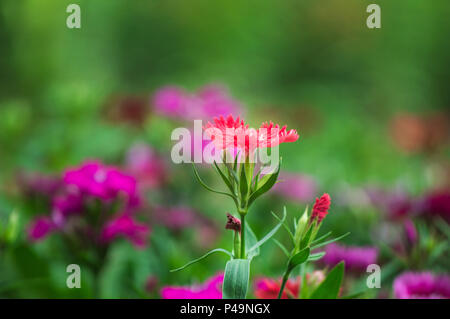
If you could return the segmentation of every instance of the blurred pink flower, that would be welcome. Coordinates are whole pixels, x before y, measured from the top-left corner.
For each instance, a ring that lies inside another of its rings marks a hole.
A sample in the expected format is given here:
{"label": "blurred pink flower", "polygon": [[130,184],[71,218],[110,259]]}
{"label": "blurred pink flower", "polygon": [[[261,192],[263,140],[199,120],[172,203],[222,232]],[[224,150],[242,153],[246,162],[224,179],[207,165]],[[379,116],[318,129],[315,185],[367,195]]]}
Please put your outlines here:
{"label": "blurred pink flower", "polygon": [[117,218],[110,221],[105,225],[102,231],[101,237],[104,242],[109,242],[120,236],[123,236],[130,240],[135,246],[141,248],[145,247],[147,237],[150,231],[149,227],[143,224],[137,223],[132,217],[127,214],[123,214]]}
{"label": "blurred pink flower", "polygon": [[417,209],[420,214],[425,217],[440,217],[450,223],[450,191],[446,190],[438,190],[440,191],[435,191],[427,195],[421,200],[420,200],[418,206],[417,204]]}
{"label": "blurred pink flower", "polygon": [[207,280],[204,284],[191,286],[166,286],[161,289],[161,295],[163,299],[222,299],[222,293],[221,288],[223,281],[224,276],[221,272],[213,277]]}
{"label": "blurred pink flower", "polygon": [[278,195],[286,198],[293,201],[308,202],[313,200],[315,195],[317,191],[317,186],[315,181],[310,177],[298,174],[293,173],[281,172],[279,176],[279,181],[272,189],[273,192]]}
{"label": "blurred pink flower", "polygon": [[450,299],[450,277],[446,275],[435,275],[429,272],[414,273],[412,272],[406,272],[396,278],[393,284],[394,296],[399,299]]}
{"label": "blurred pink flower", "polygon": [[331,267],[344,260],[346,269],[349,270],[361,272],[365,272],[368,265],[376,263],[378,255],[378,250],[374,247],[343,246],[333,243],[326,246],[325,251],[325,256],[321,260],[322,263]]}
{"label": "blurred pink flower", "polygon": [[125,174],[115,167],[103,165],[103,164],[97,161],[87,161],[79,167],[67,170],[64,174],[63,180],[66,184],[76,188],[81,194],[99,198],[105,201],[110,201],[117,198],[122,194],[126,196],[126,201],[129,206],[136,206],[139,202],[139,197],[137,191],[137,182],[135,178]]}
{"label": "blurred pink flower", "polygon": [[20,173],[17,178],[18,184],[22,192],[28,196],[33,195],[38,195],[42,196],[49,197],[53,196],[60,188],[63,184],[61,178],[51,175],[47,175],[40,173],[34,172],[36,173]]}
{"label": "blurred pink flower", "polygon": [[418,239],[418,233],[416,227],[414,223],[411,219],[406,219],[403,224],[406,241],[409,247],[411,247],[415,245],[417,243]]}
{"label": "blurred pink flower", "polygon": [[413,199],[405,192],[397,189],[393,190],[385,190],[374,188],[368,188],[367,193],[373,206],[377,208],[382,212],[389,218],[395,220],[401,219],[407,217],[414,215],[414,209],[415,203]]}
{"label": "blurred pink flower", "polygon": [[50,218],[43,216],[40,217],[38,217],[32,221],[28,227],[28,236],[30,240],[35,241],[39,241],[43,239],[51,232],[56,228]]}
{"label": "blurred pink flower", "polygon": [[164,183],[167,174],[165,165],[163,161],[155,152],[152,148],[145,144],[136,144],[130,148],[126,156],[126,169],[131,175],[136,176],[139,186],[143,189],[145,189],[157,187]]}
{"label": "blurred pink flower", "polygon": [[181,206],[176,207],[155,207],[153,211],[155,217],[155,221],[173,230],[179,230],[183,229],[187,227],[193,227],[198,220],[197,213],[187,207]]}
{"label": "blurred pink flower", "polygon": [[153,105],[157,113],[167,116],[185,120],[204,119],[214,116],[226,115],[230,113],[242,113],[241,107],[237,101],[233,100],[225,89],[219,86],[211,86],[204,87],[194,94],[191,94],[177,87],[164,87],[157,91],[153,98]]}

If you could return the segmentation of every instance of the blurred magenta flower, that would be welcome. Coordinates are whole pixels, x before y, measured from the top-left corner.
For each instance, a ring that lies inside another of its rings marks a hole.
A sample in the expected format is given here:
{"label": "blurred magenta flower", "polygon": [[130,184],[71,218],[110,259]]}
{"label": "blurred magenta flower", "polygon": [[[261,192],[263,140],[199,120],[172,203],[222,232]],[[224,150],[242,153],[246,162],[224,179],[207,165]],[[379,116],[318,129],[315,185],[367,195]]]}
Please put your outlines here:
{"label": "blurred magenta flower", "polygon": [[23,172],[18,174],[17,181],[20,189],[25,195],[30,196],[37,195],[47,197],[53,196],[59,190],[63,183],[60,177],[51,175],[47,175],[40,173],[36,172],[32,173],[27,173]]}
{"label": "blurred magenta flower", "polygon": [[79,167],[73,168],[68,170],[64,173],[63,180],[67,185],[76,188],[82,195],[86,195],[98,198],[104,201],[111,201],[118,198],[120,194],[124,196],[128,206],[136,206],[139,202],[139,196],[137,190],[137,182],[135,178],[129,175],[122,173],[118,168],[104,165],[98,161],[86,161]]}
{"label": "blurred magenta flower", "polygon": [[[282,279],[277,280],[270,278],[260,278],[255,281],[255,290],[254,295],[259,299],[277,299],[281,287]],[[281,299],[294,299],[298,298],[300,287],[300,276],[296,279],[289,279],[286,283],[285,288],[282,294]]]}
{"label": "blurred magenta flower", "polygon": [[166,286],[161,289],[161,295],[163,299],[222,299],[222,293],[221,288],[223,281],[224,275],[220,273],[209,279],[203,284],[184,287],[176,286]]}
{"label": "blurred magenta flower", "polygon": [[157,155],[153,149],[144,143],[140,143],[132,146],[128,151],[126,157],[126,169],[131,175],[136,176],[140,189],[147,189],[157,187],[165,182],[167,173],[167,169],[163,160]]}
{"label": "blurred magenta flower", "polygon": [[450,277],[447,275],[435,275],[429,272],[413,273],[415,272],[406,272],[396,278],[393,284],[393,289],[395,298],[402,299],[450,299]]}
{"label": "blurred magenta flower", "polygon": [[198,216],[196,212],[189,208],[184,206],[170,207],[163,207],[154,207],[153,212],[155,221],[173,230],[178,231],[188,227],[193,227],[199,220]]}
{"label": "blurred magenta flower", "polygon": [[408,219],[404,221],[403,225],[406,239],[408,247],[412,247],[413,246],[417,243],[418,239],[418,233],[416,227],[414,223],[411,219]]}
{"label": "blurred magenta flower", "polygon": [[150,230],[148,226],[141,224],[137,223],[129,214],[123,214],[118,217],[114,219],[107,222],[102,231],[101,237],[104,242],[108,243],[118,237],[122,236],[127,238],[137,247],[141,248],[145,247],[146,241]]}
{"label": "blurred magenta flower", "polygon": [[164,87],[157,91],[153,98],[153,105],[157,113],[170,117],[186,120],[203,119],[209,118],[215,116],[226,115],[232,113],[241,113],[242,109],[239,103],[230,97],[226,89],[219,86],[210,85],[202,88],[197,93],[191,94],[177,87]]}
{"label": "blurred magenta flower", "polygon": [[343,246],[335,243],[331,243],[325,247],[325,256],[320,260],[326,265],[332,267],[344,260],[346,269],[357,272],[365,272],[368,265],[373,264],[377,262],[378,254],[377,248],[373,247],[344,246]]}
{"label": "blurred magenta flower", "polygon": [[275,184],[271,191],[278,195],[286,198],[293,201],[306,202],[312,201],[317,191],[317,186],[315,181],[310,177],[304,175],[298,174],[293,173],[281,172],[279,176],[279,182]]}
{"label": "blurred magenta flower", "polygon": [[34,241],[45,238],[51,232],[59,232],[60,234],[72,236],[85,244],[105,244],[120,236],[125,237],[138,247],[144,247],[150,230],[148,226],[136,222],[131,214],[135,212],[140,201],[137,189],[137,180],[132,176],[124,173],[116,167],[107,166],[98,161],[87,161],[79,167],[70,169],[64,172],[62,180],[63,184],[55,196],[50,197],[51,207],[49,211],[49,216],[37,218],[30,223],[29,230],[29,238]]}
{"label": "blurred magenta flower", "polygon": [[39,217],[38,217],[29,225],[28,230],[28,238],[32,241],[38,241],[43,239],[51,232],[55,229],[55,226],[51,219],[47,217],[43,216]]}
{"label": "blurred magenta flower", "polygon": [[440,217],[450,223],[450,191],[446,190],[439,190],[431,193],[427,195],[419,202],[418,207],[419,214],[425,217]]}
{"label": "blurred magenta flower", "polygon": [[374,188],[367,189],[367,193],[369,197],[372,204],[389,218],[395,220],[413,216],[415,213],[415,202],[407,193],[402,190],[397,189],[393,190],[385,190]]}

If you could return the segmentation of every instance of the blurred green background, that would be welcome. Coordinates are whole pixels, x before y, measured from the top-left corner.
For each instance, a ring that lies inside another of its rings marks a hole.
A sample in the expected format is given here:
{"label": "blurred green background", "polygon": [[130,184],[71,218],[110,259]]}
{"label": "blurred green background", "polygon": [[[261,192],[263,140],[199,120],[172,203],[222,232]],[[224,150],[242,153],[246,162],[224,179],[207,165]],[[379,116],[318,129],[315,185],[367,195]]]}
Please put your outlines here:
{"label": "blurred green background", "polygon": [[[127,0],[19,0],[0,0],[0,218],[5,221],[14,209],[19,211],[21,228],[25,226],[33,212],[27,212],[14,184],[16,173],[23,171],[57,173],[88,158],[98,158],[107,163],[123,164],[125,153],[135,141],[144,141],[169,158],[171,144],[170,131],[181,124],[151,114],[151,95],[164,85],[176,85],[192,91],[208,83],[221,83],[228,87],[233,97],[245,105],[247,121],[254,126],[268,119],[297,129],[301,135],[298,142],[282,146],[283,169],[313,176],[322,191],[329,192],[337,203],[345,201],[337,195],[338,190],[374,185],[389,189],[401,187],[414,196],[448,183],[448,162],[449,156],[448,133],[445,129],[439,144],[430,149],[417,144],[413,151],[402,148],[402,136],[392,135],[392,119],[399,114],[413,114],[420,119],[434,113],[447,120],[450,101],[450,19],[449,1],[394,1],[380,0],[382,29],[366,28],[366,6],[374,1],[358,0],[250,0],[246,1],[168,0],[131,1]],[[114,248],[102,277],[102,297],[134,297],[142,295],[145,279],[152,274],[158,277],[161,284],[183,284],[203,280],[224,267],[223,257],[215,257],[183,273],[169,274],[166,270],[181,264],[203,252],[203,247],[192,248],[193,229],[175,236],[163,227],[154,227],[150,246],[143,252],[130,250],[128,243],[118,243]],[[5,257],[0,275],[4,295],[16,297],[92,296],[88,281],[82,293],[64,290],[65,272],[58,271],[66,261],[62,256],[54,256],[56,239],[31,246],[21,232],[13,254]],[[224,213],[233,209],[232,203],[205,192],[194,182],[189,165],[174,166],[168,188],[148,194],[149,201],[189,205],[214,221],[221,229],[225,219]],[[336,207],[326,226],[339,232],[352,231],[346,243],[376,245],[368,235],[368,229],[379,217],[378,211],[343,205]],[[114,96],[137,96],[147,101],[150,113],[140,125],[108,119],[108,102]],[[255,207],[249,218],[259,236],[266,232],[273,221],[270,210],[280,213],[285,203],[293,216],[298,216],[305,206],[269,197]],[[277,261],[278,252],[273,244],[263,250],[263,255],[254,265],[253,273],[276,277],[281,275],[284,260]],[[68,29],[66,8],[72,2],[81,6],[81,29]],[[223,246],[231,245],[231,234],[226,233],[217,242]],[[207,179],[219,183],[215,175]]]}

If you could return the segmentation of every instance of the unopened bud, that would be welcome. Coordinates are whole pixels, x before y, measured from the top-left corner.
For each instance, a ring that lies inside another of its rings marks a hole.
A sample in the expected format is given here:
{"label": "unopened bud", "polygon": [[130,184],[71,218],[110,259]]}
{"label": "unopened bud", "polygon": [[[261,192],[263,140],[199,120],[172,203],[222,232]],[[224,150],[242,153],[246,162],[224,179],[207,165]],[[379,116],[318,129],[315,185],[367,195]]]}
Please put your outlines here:
{"label": "unopened bud", "polygon": [[297,248],[299,247],[302,237],[308,224],[308,207],[306,207],[304,212],[302,216],[299,220],[297,224],[296,230],[295,232],[294,239],[296,247]]}

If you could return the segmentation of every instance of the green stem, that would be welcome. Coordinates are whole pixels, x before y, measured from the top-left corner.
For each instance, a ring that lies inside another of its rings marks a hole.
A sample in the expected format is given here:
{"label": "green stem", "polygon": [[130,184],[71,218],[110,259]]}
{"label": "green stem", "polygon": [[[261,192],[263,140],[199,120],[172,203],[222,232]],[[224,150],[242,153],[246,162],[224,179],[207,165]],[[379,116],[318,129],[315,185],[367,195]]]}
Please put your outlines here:
{"label": "green stem", "polygon": [[285,286],[289,276],[289,273],[287,269],[283,277],[282,282],[279,293],[277,299],[281,299]]}
{"label": "green stem", "polygon": [[245,215],[247,214],[240,214],[241,220],[241,240],[240,257],[241,259],[245,259],[246,258],[245,243]]}

